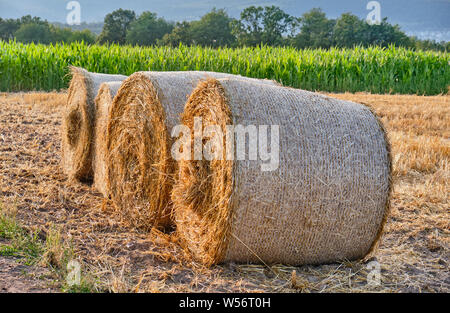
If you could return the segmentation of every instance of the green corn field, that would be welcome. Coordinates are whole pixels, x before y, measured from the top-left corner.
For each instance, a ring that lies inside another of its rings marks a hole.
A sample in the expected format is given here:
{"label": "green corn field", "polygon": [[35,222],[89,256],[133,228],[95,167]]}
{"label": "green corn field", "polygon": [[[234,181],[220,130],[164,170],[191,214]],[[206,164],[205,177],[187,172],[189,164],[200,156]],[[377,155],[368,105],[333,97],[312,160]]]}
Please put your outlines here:
{"label": "green corn field", "polygon": [[273,79],[287,86],[309,90],[316,90],[334,92],[350,92],[365,91],[373,93],[392,93],[434,95],[448,92],[450,81],[450,59],[448,53],[416,51],[392,46],[386,49],[378,47],[346,49],[316,49],[298,50],[286,47],[231,48],[212,48],[179,46],[175,48],[169,47],[139,47],[112,45],[108,46],[88,45],[81,43],[46,45],[0,41],[0,91],[58,90],[67,88],[70,78],[68,74],[68,65],[80,66],[94,72],[129,75],[137,71],[171,71],[200,70],[231,73],[250,77]]}

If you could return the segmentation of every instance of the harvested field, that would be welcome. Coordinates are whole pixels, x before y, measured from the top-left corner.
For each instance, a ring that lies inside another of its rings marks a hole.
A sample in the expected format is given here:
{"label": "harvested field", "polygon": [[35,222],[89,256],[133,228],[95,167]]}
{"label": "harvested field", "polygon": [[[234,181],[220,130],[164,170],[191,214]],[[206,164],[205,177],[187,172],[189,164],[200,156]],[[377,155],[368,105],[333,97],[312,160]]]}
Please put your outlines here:
{"label": "harvested field", "polygon": [[[0,293],[42,293],[51,292],[53,293],[58,292],[58,289],[51,289],[51,286],[48,281],[49,279],[44,275],[48,275],[46,269],[39,269],[29,268],[17,262],[12,258],[4,258],[0,257]],[[38,276],[42,279],[32,279]]]}
{"label": "harvested field", "polygon": [[[387,130],[392,146],[394,164],[394,186],[391,213],[379,246],[371,258],[365,262],[352,262],[315,266],[290,267],[282,265],[266,266],[229,263],[207,269],[190,261],[185,252],[177,246],[175,237],[154,232],[150,234],[136,231],[124,223],[113,212],[112,204],[90,185],[73,182],[69,183],[61,168],[60,145],[61,106],[66,100],[66,93],[2,93],[0,97],[0,206],[4,209],[15,209],[20,222],[29,229],[39,230],[43,238],[55,227],[59,229],[64,239],[73,246],[76,255],[82,262],[83,276],[93,277],[98,291],[195,292],[249,292],[253,291],[292,292],[360,292],[369,291],[392,292],[450,292],[450,275],[448,271],[450,239],[449,199],[450,123],[450,95],[430,97],[358,94],[328,94],[333,97],[364,103],[372,107],[379,115]],[[381,285],[368,285],[368,277],[373,277],[374,259],[380,264]]]}

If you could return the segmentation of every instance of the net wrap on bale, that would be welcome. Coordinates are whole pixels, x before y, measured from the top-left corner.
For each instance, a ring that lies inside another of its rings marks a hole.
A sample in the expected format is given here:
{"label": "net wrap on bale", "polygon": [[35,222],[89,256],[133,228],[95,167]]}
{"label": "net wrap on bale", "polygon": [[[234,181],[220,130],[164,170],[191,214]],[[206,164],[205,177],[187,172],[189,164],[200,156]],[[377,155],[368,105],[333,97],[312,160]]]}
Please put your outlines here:
{"label": "net wrap on bale", "polygon": [[173,188],[172,197],[176,226],[181,242],[199,262],[208,265],[229,261],[239,262],[280,263],[296,265],[327,263],[346,259],[351,260],[362,258],[373,248],[381,233],[388,211],[391,186],[391,164],[390,147],[383,127],[372,111],[363,105],[334,99],[307,91],[228,79],[209,79],[199,84],[188,100],[182,118],[182,123],[194,130],[194,117],[202,117],[203,129],[209,125],[219,125],[224,134],[226,125],[268,125],[268,134],[272,125],[279,125],[279,165],[274,171],[261,171],[261,165],[268,163],[259,159],[232,160],[226,159],[226,148],[223,152],[223,160],[182,160],[178,162],[178,179]]}
{"label": "net wrap on bale", "polygon": [[102,82],[120,81],[124,80],[127,76],[119,75],[113,75],[93,73],[89,72],[84,69],[75,67],[71,67],[72,78],[69,87],[67,104],[63,112],[62,123],[62,165],[64,172],[68,175],[69,179],[88,180],[92,179],[93,174],[92,161],[92,153],[93,147],[92,142],[94,133],[95,121],[95,103],[94,101]]}
{"label": "net wrap on bale", "polygon": [[93,157],[94,185],[96,189],[102,193],[104,197],[108,197],[108,190],[107,167],[106,163],[107,153],[106,141],[107,135],[107,128],[109,116],[109,111],[114,97],[118,91],[122,83],[121,81],[109,82],[101,84],[96,98],[95,99],[95,122]]}
{"label": "net wrap on bale", "polygon": [[[186,71],[182,72],[137,72],[124,81],[115,98],[111,107],[107,133],[107,142],[108,158],[107,162],[109,194],[120,214],[135,227],[148,230],[155,226],[163,228],[172,224],[170,195],[174,179],[173,175],[176,165],[171,156],[171,146],[173,141],[171,136],[172,128],[179,123],[187,98],[199,81],[208,77],[223,78],[236,76],[228,74],[208,72]],[[278,84],[273,81],[265,81],[266,84]],[[240,78],[260,82],[260,80],[238,77]]]}

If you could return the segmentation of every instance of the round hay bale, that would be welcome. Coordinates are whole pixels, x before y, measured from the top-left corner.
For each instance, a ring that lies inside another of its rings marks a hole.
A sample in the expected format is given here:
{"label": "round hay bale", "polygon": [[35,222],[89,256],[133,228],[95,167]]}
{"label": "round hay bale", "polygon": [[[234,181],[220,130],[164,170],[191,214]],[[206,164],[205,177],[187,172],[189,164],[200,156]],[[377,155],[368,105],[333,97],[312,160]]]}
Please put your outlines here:
{"label": "round hay bale", "polygon": [[107,145],[106,141],[107,135],[107,127],[109,116],[109,111],[113,101],[113,99],[118,91],[122,83],[121,81],[102,83],[100,87],[96,98],[95,99],[95,127],[93,141],[94,141],[93,156],[94,187],[99,191],[107,198],[108,196],[108,179],[106,178],[107,172],[106,158],[107,152]]}
{"label": "round hay bale", "polygon": [[[322,95],[296,89],[264,85],[230,79],[211,79],[200,83],[190,96],[182,116],[182,123],[191,129],[191,147],[193,139],[194,117],[202,117],[202,128],[217,124],[225,135],[225,125],[270,125],[279,125],[279,163],[277,169],[263,172],[261,167],[267,161],[245,159],[227,158],[228,149],[222,149],[222,159],[182,160],[178,162],[178,179],[173,188],[172,197],[176,226],[181,242],[192,254],[195,259],[208,266],[226,261],[243,262],[281,263],[294,265],[327,263],[346,259],[351,260],[362,258],[371,250],[381,233],[388,212],[391,183],[391,161],[390,150],[385,131],[378,119],[370,109],[362,105],[330,98]],[[237,151],[230,149],[233,156]]]}
{"label": "round hay bale", "polygon": [[95,105],[94,100],[98,92],[101,82],[120,81],[124,80],[127,76],[119,75],[109,75],[105,74],[91,73],[81,68],[71,67],[72,79],[69,87],[67,104],[63,112],[62,123],[62,167],[69,179],[86,180],[92,179],[93,172],[92,165],[92,146],[93,134],[95,123]]}
{"label": "round hay bale", "polygon": [[[175,164],[171,157],[171,146],[172,140],[171,133],[173,126],[179,124],[179,120],[188,96],[200,80],[209,77],[237,77],[233,75],[220,73],[188,71],[184,72],[137,72],[124,81],[113,102],[110,112],[110,119],[108,124],[107,139],[108,161],[107,160],[109,194],[120,214],[135,227],[148,230],[155,226],[166,227],[171,224],[171,209],[170,194],[174,180],[173,176]],[[277,84],[272,81],[266,81],[267,84]],[[248,79],[254,81],[261,81],[253,79]]]}

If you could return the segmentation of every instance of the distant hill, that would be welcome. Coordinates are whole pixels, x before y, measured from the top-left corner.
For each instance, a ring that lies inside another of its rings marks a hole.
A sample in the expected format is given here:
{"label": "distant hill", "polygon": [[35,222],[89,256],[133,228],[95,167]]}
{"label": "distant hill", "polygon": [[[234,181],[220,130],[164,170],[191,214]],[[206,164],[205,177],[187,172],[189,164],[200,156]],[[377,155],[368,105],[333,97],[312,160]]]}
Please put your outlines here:
{"label": "distant hill", "polygon": [[104,23],[103,22],[99,22],[89,23],[83,22],[79,25],[69,25],[65,23],[55,22],[51,23],[57,27],[64,28],[70,28],[73,30],[83,30],[88,29],[94,33],[95,34],[99,35],[101,32],[103,28]]}
{"label": "distant hill", "polygon": [[[156,0],[101,0],[95,1],[79,0],[81,6],[82,22],[102,22],[105,15],[118,8],[131,9],[139,13],[146,11],[151,11],[172,21],[192,20],[197,19],[214,7],[225,8],[231,16],[238,17],[240,12],[245,8],[251,5],[277,5],[291,15],[299,16],[314,7],[321,7],[331,19],[337,17],[346,12],[350,12],[364,18],[368,12],[365,8],[369,0],[316,0],[312,1],[282,0],[263,1],[235,0],[222,1],[212,0],[168,0],[164,1]],[[424,36],[435,36],[441,33],[450,35],[450,0],[379,0],[383,17],[388,17],[389,23],[398,24],[409,34],[420,34]],[[50,21],[64,23],[67,15],[66,4],[70,1],[54,0],[0,0],[0,17],[5,18],[18,17],[28,14],[41,17]]]}

